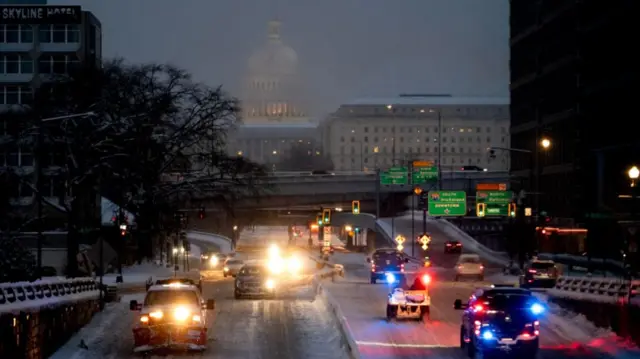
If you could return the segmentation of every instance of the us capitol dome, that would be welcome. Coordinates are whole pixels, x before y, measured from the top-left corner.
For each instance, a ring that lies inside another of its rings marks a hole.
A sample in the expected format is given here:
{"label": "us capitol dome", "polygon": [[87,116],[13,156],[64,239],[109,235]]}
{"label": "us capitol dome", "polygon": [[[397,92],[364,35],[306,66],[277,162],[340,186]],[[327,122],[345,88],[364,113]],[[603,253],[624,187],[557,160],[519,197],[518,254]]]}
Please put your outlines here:
{"label": "us capitol dome", "polygon": [[309,163],[313,157],[322,155],[319,146],[320,142],[317,125],[311,122],[308,116],[303,86],[298,74],[298,56],[292,48],[283,43],[280,33],[281,23],[277,21],[269,21],[268,26],[267,41],[249,58],[246,76],[243,78],[240,95],[241,121],[229,135],[228,150],[232,155],[241,156],[256,162],[267,165],[273,171],[283,170],[294,152],[310,156]]}
{"label": "us capitol dome", "polygon": [[249,57],[247,73],[243,83],[241,101],[243,111],[242,116],[244,124],[269,123],[299,123],[308,121],[302,84],[298,76],[298,58],[297,53],[283,42],[280,33],[281,25],[280,21],[269,21],[268,26],[268,35],[266,43]]}

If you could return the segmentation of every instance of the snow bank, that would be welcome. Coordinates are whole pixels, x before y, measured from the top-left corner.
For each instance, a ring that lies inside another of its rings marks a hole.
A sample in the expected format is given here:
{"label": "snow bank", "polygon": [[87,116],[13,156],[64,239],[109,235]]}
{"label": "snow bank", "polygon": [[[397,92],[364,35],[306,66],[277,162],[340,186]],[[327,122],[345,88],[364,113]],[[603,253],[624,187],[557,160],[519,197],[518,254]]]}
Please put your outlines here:
{"label": "snow bank", "polygon": [[192,240],[208,243],[215,245],[219,248],[221,252],[225,253],[229,253],[233,251],[232,245],[232,241],[230,238],[220,235],[204,232],[194,231],[190,231],[186,233],[187,239]]}
{"label": "snow bank", "polygon": [[[82,328],[67,341],[67,343],[57,350],[49,359],[89,359],[105,357],[105,353],[110,353],[112,349],[121,345],[117,342],[129,340],[131,333],[130,321],[122,319],[127,317],[129,311],[128,304],[130,300],[136,300],[141,301],[144,295],[127,295],[122,297],[121,302],[117,303],[109,303],[103,311],[96,314],[88,324]],[[84,341],[88,349],[83,349],[79,347],[80,341]]]}

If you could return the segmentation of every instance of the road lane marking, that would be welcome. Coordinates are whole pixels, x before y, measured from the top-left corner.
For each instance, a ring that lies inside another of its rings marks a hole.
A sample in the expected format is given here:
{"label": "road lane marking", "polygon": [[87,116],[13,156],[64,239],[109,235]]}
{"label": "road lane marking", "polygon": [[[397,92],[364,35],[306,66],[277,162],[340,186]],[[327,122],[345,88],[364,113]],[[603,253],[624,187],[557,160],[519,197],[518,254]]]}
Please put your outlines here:
{"label": "road lane marking", "polygon": [[422,348],[426,349],[431,348],[451,348],[457,346],[450,346],[435,344],[408,344],[394,343],[376,342],[360,341],[356,341],[356,345],[367,346],[383,347],[404,348]]}

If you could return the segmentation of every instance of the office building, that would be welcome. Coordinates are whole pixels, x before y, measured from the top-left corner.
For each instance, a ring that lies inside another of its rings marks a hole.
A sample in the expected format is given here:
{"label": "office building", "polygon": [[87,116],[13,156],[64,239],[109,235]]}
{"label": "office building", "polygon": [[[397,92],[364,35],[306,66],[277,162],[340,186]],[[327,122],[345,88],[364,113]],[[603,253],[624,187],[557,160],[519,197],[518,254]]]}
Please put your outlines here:
{"label": "office building", "polygon": [[372,99],[361,99],[343,105],[322,124],[323,147],[325,152],[332,160],[337,170],[372,170],[376,168],[386,168],[414,159],[428,160],[441,165],[443,169],[455,169],[465,166],[476,166],[493,170],[509,170],[509,153],[502,153],[494,158],[490,158],[487,149],[492,146],[509,147],[509,100],[505,98],[460,98],[449,95],[402,95],[394,98]]}
{"label": "office building", "polygon": [[[16,106],[29,105],[35,91],[43,81],[47,81],[47,75],[57,75],[64,74],[75,64],[82,63],[100,66],[102,53],[102,38],[100,22],[92,13],[85,11],[76,6],[71,6],[63,12],[64,16],[55,16],[56,23],[52,24],[44,22],[33,24],[17,21],[10,23],[0,24],[0,113]],[[19,147],[0,149],[0,166],[17,167],[21,168],[21,173],[29,173],[34,164],[34,157],[30,150]],[[48,178],[45,184],[45,196],[57,198],[64,189],[64,182],[60,179]],[[30,186],[25,185],[10,189],[12,197],[21,198],[23,204],[29,203],[33,193]],[[0,138],[5,135],[10,136],[11,125],[5,120],[0,119]],[[59,163],[64,156],[54,152],[49,153],[45,160],[47,164]],[[69,22],[59,22],[65,19]]]}
{"label": "office building", "polygon": [[[637,112],[636,106],[639,83],[637,55],[633,44],[636,18],[640,7],[639,1],[553,0],[536,1],[512,0],[510,9],[511,135],[511,147],[529,150],[533,155],[513,154],[511,168],[514,175],[523,179],[524,189],[536,193],[529,199],[535,207],[553,217],[584,219],[586,214],[622,208],[619,196],[629,194],[629,179],[626,174],[628,168],[640,160],[638,146],[640,142],[632,125]],[[550,146],[546,149],[539,145],[543,139],[549,140]]]}

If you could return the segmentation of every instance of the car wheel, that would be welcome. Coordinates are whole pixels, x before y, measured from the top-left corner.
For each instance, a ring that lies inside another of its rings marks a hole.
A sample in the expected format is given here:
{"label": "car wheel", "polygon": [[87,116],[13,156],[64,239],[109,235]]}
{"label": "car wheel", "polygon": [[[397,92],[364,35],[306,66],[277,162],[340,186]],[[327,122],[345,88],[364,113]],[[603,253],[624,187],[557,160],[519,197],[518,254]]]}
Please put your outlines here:
{"label": "car wheel", "polygon": [[240,299],[241,297],[240,293],[237,291],[235,291],[234,294],[234,299]]}
{"label": "car wheel", "polygon": [[470,358],[475,358],[476,351],[475,342],[474,338],[472,336],[469,343],[466,343],[467,355]]}
{"label": "car wheel", "polygon": [[394,306],[388,305],[387,304],[386,311],[386,318],[387,322],[390,322],[395,316],[395,310]]}
{"label": "car wheel", "polygon": [[423,322],[427,322],[430,321],[430,307],[428,306],[423,306],[419,309],[421,309],[421,315],[419,319]]}

